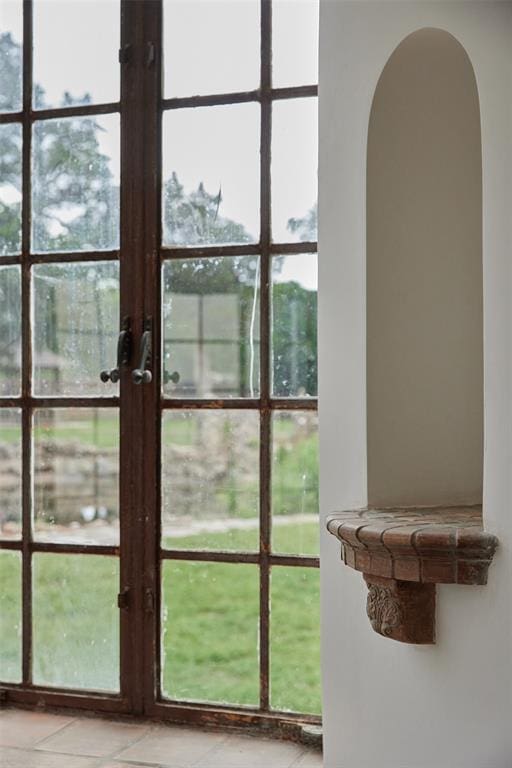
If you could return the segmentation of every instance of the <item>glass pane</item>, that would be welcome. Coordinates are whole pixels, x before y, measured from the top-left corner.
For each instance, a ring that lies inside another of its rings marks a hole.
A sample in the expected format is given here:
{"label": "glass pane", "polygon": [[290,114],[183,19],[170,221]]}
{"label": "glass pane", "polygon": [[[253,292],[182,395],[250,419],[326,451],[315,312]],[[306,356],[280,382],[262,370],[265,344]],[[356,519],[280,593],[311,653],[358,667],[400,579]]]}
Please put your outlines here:
{"label": "glass pane", "polygon": [[96,395],[110,396],[118,393],[118,385],[101,383],[100,372],[104,369],[110,369],[115,365],[119,322],[119,291],[118,262],[95,262],[91,263],[73,263],[62,265],[38,265],[34,267],[34,390],[36,394],[89,396]]}
{"label": "glass pane", "polygon": [[21,556],[18,552],[0,551],[0,680],[7,682],[21,682],[22,674],[22,654],[21,635],[22,631],[21,566]]}
{"label": "glass pane", "polygon": [[297,254],[273,259],[272,280],[272,316],[273,394],[279,397],[303,397],[317,395],[317,257],[312,254]]}
{"label": "glass pane", "polygon": [[10,2],[0,2],[0,80],[1,84],[0,93],[0,112],[7,112],[20,111],[22,107],[22,45],[23,29],[22,0],[10,0]]}
{"label": "glass pane", "polygon": [[[21,248],[21,217],[22,133],[20,124],[6,124],[0,126],[0,256],[18,254]],[[2,43],[2,37],[0,33],[0,50]]]}
{"label": "glass pane", "polygon": [[318,143],[317,108],[318,102],[316,98],[285,100],[273,103],[272,166],[272,208],[273,242],[306,241],[315,241],[317,237],[317,187]]}
{"label": "glass pane", "polygon": [[256,397],[259,391],[259,259],[255,257],[223,257],[219,258],[167,261],[163,268],[164,366],[163,377],[165,393],[177,397]]}
{"label": "glass pane", "polygon": [[280,87],[317,84],[318,80],[319,0],[272,0],[273,80],[274,87]]}
{"label": "glass pane", "polygon": [[223,0],[164,0],[164,39],[165,95],[169,97],[252,90],[257,88],[259,83],[260,29],[259,0],[245,0],[236,2]]}
{"label": "glass pane", "polygon": [[252,104],[233,105],[179,110],[165,113],[163,121],[163,245],[188,245],[255,242],[259,232],[259,106]]}
{"label": "glass pane", "polygon": [[257,412],[223,410],[206,411],[165,412],[163,419],[163,454],[162,477],[163,499],[162,530],[164,546],[175,549],[202,549],[257,550],[259,537],[259,417]]}
{"label": "glass pane", "polygon": [[1,309],[0,318],[0,396],[16,396],[20,394],[21,382],[20,372],[21,362],[21,288],[20,269],[17,265],[0,267],[0,305]]}
{"label": "glass pane", "polygon": [[119,100],[119,71],[118,52],[120,44],[120,0],[37,0],[34,4],[34,103],[36,108],[57,107],[73,104],[105,103]]}
{"label": "glass pane", "polygon": [[0,539],[19,539],[21,535],[22,503],[22,464],[21,457],[22,453],[21,436],[21,410],[10,409],[0,409]]}
{"label": "glass pane", "polygon": [[119,239],[119,117],[115,115],[69,118],[36,122],[33,130],[32,185],[32,249],[37,252],[64,251],[86,251],[118,248]]}
{"label": "glass pane", "polygon": [[34,523],[36,540],[44,541],[115,545],[119,544],[119,510],[118,495],[119,473],[119,430],[118,411],[114,409],[53,409],[36,411],[34,417]]}
{"label": "glass pane", "polygon": [[80,689],[119,691],[119,610],[116,605],[119,588],[119,567],[117,558],[91,555],[34,554],[33,559],[33,605],[34,683]]}
{"label": "glass pane", "polygon": [[259,697],[258,627],[259,617],[259,580],[257,567],[250,565],[179,562],[165,561],[162,565],[162,629],[162,688],[164,696],[175,699],[209,701],[245,705],[256,705]]}
{"label": "glass pane", "polygon": [[272,548],[274,552],[298,554],[319,554],[318,494],[318,421],[317,414],[312,412],[273,413],[272,474]]}
{"label": "glass pane", "polygon": [[316,714],[321,712],[320,653],[320,598],[319,569],[294,567],[273,567],[271,575],[271,621],[270,644],[270,699],[272,709]]}

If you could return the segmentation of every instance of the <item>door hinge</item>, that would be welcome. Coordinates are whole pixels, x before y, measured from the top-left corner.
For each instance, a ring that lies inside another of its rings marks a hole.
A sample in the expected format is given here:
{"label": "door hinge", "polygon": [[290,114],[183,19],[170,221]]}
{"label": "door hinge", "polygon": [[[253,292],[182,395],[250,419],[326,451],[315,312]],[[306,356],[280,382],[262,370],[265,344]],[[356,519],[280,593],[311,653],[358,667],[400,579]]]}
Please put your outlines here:
{"label": "door hinge", "polygon": [[155,605],[154,594],[151,588],[146,588],[144,594],[144,608],[145,612],[149,613],[153,613]]}
{"label": "door hinge", "polygon": [[126,611],[129,607],[129,588],[126,587],[118,594],[117,601],[118,608]]}

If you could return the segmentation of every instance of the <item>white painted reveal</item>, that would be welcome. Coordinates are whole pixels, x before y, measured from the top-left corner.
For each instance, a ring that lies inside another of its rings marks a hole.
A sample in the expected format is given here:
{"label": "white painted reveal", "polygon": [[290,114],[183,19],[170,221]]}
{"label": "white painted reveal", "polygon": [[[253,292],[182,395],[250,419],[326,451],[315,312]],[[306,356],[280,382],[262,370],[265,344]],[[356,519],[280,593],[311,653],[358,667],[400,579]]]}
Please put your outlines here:
{"label": "white painted reveal", "polygon": [[512,2],[386,2],[321,0],[320,85],[320,143],[319,264],[321,497],[322,519],[333,510],[365,505],[367,499],[366,276],[366,171],[368,128],[373,97],[381,73],[398,45],[416,31],[431,27],[449,33],[462,46],[474,70],[480,103],[483,176],[483,318],[484,424],[483,499],[486,527],[500,538],[500,548],[486,588],[447,586],[438,589],[437,646],[418,649],[387,641],[371,632],[365,614],[365,587],[360,575],[341,566],[336,540],[324,533],[322,544],[322,580],[325,768],[508,768],[512,766],[512,473],[512,251]]}

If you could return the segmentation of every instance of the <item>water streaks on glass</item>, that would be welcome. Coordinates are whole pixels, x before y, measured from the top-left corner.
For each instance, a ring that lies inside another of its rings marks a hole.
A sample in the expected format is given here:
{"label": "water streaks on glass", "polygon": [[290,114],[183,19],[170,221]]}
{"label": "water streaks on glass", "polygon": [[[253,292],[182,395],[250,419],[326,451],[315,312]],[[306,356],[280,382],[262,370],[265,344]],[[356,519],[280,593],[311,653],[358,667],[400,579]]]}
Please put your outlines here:
{"label": "water streaks on glass", "polygon": [[318,418],[316,412],[298,411],[273,413],[272,434],[272,552],[309,555],[319,555],[319,522],[318,517],[319,505]]}
{"label": "water streaks on glass", "polygon": [[304,397],[317,395],[317,256],[308,253],[274,257],[272,272],[272,349],[273,371],[273,394],[278,397]]}
{"label": "water streaks on glass", "polygon": [[257,550],[259,538],[259,420],[257,412],[229,410],[205,411],[164,412],[162,427],[163,448],[162,479],[163,491],[162,532],[164,547],[177,549]]}
{"label": "water streaks on glass", "polygon": [[19,539],[21,535],[22,503],[22,467],[21,410],[13,408],[0,409],[0,539]]}
{"label": "water streaks on glass", "polygon": [[22,144],[22,132],[21,125],[15,123],[11,124],[0,125],[0,257],[18,254],[21,248],[21,208]]}
{"label": "water streaks on glass", "polygon": [[21,111],[22,102],[22,59],[23,51],[22,47],[23,35],[23,5],[22,0],[3,1],[0,6],[0,113]]}
{"label": "water streaks on glass", "polygon": [[119,418],[117,409],[68,408],[36,410],[34,416],[34,524],[36,540],[63,543],[113,545],[119,544]]}
{"label": "water streaks on glass", "polygon": [[0,318],[0,396],[19,396],[21,387],[21,275],[19,266],[0,266],[0,305],[1,309]]}
{"label": "water streaks on glass", "polygon": [[119,266],[117,262],[95,262],[91,263],[80,263],[37,265],[33,268],[34,280],[34,322],[33,335],[34,393],[38,395],[110,396],[117,393],[118,385],[101,383],[99,375],[101,370],[111,368],[116,358],[119,318]]}
{"label": "water streaks on glass", "polygon": [[7,682],[17,683],[21,682],[22,674],[22,591],[21,568],[21,556],[19,552],[0,551],[0,679]]}
{"label": "water streaks on glass", "polygon": [[104,556],[36,553],[33,557],[33,677],[36,684],[88,690],[119,691],[119,610],[117,606],[117,596],[119,589],[119,563],[117,558]]}
{"label": "water streaks on glass", "polygon": [[163,269],[163,317],[164,339],[163,372],[164,392],[174,397],[255,397],[259,392],[259,261],[257,256],[172,260],[165,263]]}
{"label": "water streaks on glass", "polygon": [[37,252],[65,251],[84,251],[114,249],[119,246],[119,115],[105,115],[101,116],[63,118],[36,122],[33,129],[32,160],[32,249]]}

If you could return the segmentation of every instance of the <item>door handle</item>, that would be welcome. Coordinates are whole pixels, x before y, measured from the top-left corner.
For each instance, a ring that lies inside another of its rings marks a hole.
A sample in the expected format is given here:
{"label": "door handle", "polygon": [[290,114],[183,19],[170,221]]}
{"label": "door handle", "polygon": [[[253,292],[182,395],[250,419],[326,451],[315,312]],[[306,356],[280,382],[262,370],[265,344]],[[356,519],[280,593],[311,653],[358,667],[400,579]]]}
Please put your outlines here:
{"label": "door handle", "polygon": [[145,318],[143,333],[141,337],[140,356],[140,361],[139,366],[132,371],[132,379],[135,384],[139,385],[143,383],[150,383],[152,380],[152,374],[148,367],[150,363],[152,351],[152,318]]}
{"label": "door handle", "polygon": [[130,325],[130,318],[127,316],[123,318],[121,325],[121,330],[119,334],[117,348],[117,366],[110,370],[103,370],[100,374],[100,378],[103,383],[110,381],[116,384],[120,378],[120,372],[121,366],[129,364],[132,355],[133,341]]}

